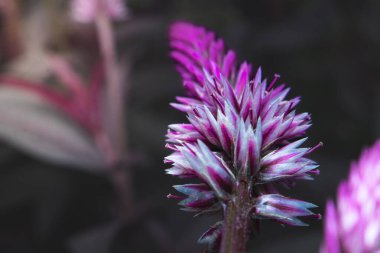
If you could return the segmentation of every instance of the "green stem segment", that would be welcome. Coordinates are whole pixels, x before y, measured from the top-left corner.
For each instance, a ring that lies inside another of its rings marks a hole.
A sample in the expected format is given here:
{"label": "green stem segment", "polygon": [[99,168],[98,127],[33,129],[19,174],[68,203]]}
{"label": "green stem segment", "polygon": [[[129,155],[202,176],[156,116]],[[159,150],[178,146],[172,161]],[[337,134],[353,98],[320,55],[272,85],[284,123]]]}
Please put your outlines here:
{"label": "green stem segment", "polygon": [[226,208],[224,224],[224,228],[221,246],[220,253],[245,253],[250,236],[250,228],[252,224],[250,216],[250,212],[252,205],[252,201],[250,195],[248,186],[247,181],[243,179],[244,180],[239,180],[234,192],[234,198],[229,201]]}

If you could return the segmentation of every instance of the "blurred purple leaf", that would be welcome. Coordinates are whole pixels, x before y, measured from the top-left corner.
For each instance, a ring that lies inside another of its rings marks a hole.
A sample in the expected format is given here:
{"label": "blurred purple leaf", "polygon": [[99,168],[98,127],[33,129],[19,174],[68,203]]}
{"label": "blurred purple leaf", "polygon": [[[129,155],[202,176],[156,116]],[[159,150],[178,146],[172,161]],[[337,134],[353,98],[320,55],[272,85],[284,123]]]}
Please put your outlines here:
{"label": "blurred purple leaf", "polygon": [[82,168],[88,170],[94,170],[105,166],[105,160],[101,153],[97,148],[90,135],[81,128],[58,111],[51,107],[47,102],[37,95],[19,89],[0,87],[0,137],[5,140],[23,150],[37,157],[53,162]]}

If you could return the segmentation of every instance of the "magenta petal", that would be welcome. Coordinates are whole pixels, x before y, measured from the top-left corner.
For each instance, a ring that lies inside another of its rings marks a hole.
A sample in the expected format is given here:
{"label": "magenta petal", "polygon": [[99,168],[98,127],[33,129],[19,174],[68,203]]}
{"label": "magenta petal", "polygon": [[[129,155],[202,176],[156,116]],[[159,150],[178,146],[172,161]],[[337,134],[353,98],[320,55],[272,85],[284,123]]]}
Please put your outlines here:
{"label": "magenta petal", "polygon": [[339,253],[341,252],[340,247],[339,237],[338,224],[338,220],[335,207],[332,201],[328,201],[327,204],[326,211],[324,240],[324,244],[322,247],[321,252],[326,253]]}

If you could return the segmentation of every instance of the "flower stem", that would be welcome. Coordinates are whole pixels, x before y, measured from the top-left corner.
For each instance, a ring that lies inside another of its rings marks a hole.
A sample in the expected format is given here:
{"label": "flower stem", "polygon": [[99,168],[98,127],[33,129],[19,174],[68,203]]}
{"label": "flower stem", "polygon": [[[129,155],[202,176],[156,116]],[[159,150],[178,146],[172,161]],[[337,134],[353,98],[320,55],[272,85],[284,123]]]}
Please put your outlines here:
{"label": "flower stem", "polygon": [[102,57],[105,62],[106,82],[107,82],[106,89],[106,114],[108,125],[108,131],[113,144],[118,152],[124,153],[125,145],[125,133],[124,135],[125,127],[124,117],[125,111],[124,105],[125,93],[125,88],[121,82],[121,73],[116,58],[116,53],[113,29],[110,18],[104,12],[100,11],[97,16],[96,21],[96,26],[100,48]]}
{"label": "flower stem", "polygon": [[120,199],[123,213],[127,218],[133,215],[134,203],[132,181],[131,173],[124,160],[122,159],[123,155],[127,153],[125,133],[126,129],[124,117],[125,113],[125,88],[122,83],[120,69],[116,57],[116,53],[113,28],[111,21],[104,11],[100,10],[97,15],[96,20],[96,26],[99,43],[102,57],[105,62],[106,84],[106,109],[104,115],[106,118],[106,138],[108,142],[108,146],[111,151],[111,162],[109,166],[109,175],[111,180]]}
{"label": "flower stem", "polygon": [[247,245],[250,235],[251,219],[249,215],[252,201],[250,195],[247,180],[240,179],[236,187],[233,196],[236,196],[228,202],[225,213],[224,228],[221,246],[220,253],[245,253]]}
{"label": "flower stem", "polygon": [[8,0],[0,0],[0,13],[3,17],[2,18],[2,25],[3,29],[2,40],[2,44],[5,46],[5,50],[2,50],[3,56],[12,58],[20,54],[22,50],[21,35],[21,28],[20,7],[18,1]]}
{"label": "flower stem", "polygon": [[110,180],[119,196],[122,207],[123,216],[130,217],[133,215],[134,207],[133,186],[132,183],[132,176],[130,171],[127,167],[127,165],[125,161],[119,159],[115,154],[114,149],[108,136],[102,131],[95,132],[95,137],[97,144],[101,149],[103,154],[106,156],[108,173]]}
{"label": "flower stem", "polygon": [[134,215],[134,205],[133,188],[131,171],[122,164],[113,167],[110,171],[110,179],[113,183],[115,190],[118,194],[121,202],[121,207],[122,215],[128,219]]}

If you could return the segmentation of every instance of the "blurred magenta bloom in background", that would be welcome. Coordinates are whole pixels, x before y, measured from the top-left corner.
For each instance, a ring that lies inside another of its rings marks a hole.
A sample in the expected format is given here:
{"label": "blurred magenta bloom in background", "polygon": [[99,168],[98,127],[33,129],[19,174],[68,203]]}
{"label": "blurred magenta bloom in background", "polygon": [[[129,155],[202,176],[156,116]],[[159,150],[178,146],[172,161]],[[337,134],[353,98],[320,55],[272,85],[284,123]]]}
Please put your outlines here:
{"label": "blurred magenta bloom in background", "polygon": [[327,202],[325,225],[324,243],[320,253],[337,253],[344,252],[349,253],[380,252],[380,140],[370,148],[364,150],[358,161],[352,164],[348,179],[340,184],[337,195],[337,206],[331,201]]}

